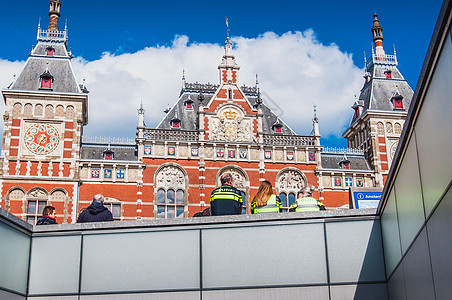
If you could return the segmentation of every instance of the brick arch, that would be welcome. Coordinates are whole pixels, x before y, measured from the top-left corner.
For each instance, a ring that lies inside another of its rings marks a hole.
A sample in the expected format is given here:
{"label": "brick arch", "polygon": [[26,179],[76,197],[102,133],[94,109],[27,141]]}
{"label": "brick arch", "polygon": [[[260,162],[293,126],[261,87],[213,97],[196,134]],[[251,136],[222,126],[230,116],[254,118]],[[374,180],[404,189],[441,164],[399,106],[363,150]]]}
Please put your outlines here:
{"label": "brick arch", "polygon": [[232,173],[234,182],[237,182],[237,177],[240,177],[239,176],[243,178],[242,183],[237,186],[233,181],[234,187],[235,187],[246,194],[245,199],[243,199],[244,203],[245,206],[248,207],[247,203],[249,203],[249,198],[250,182],[249,177],[245,170],[239,166],[237,165],[227,165],[220,169],[217,174],[216,176],[215,183],[217,188],[221,185],[220,180],[221,175],[228,172]]}
{"label": "brick arch", "polygon": [[[5,210],[8,211],[9,211],[10,203],[11,200],[15,200],[23,202],[26,197],[25,198],[26,192],[27,191],[23,188],[19,186],[13,186],[15,187],[11,187],[8,191],[5,198]],[[23,195],[19,196],[18,194],[16,195],[15,195],[15,192],[19,192]]]}

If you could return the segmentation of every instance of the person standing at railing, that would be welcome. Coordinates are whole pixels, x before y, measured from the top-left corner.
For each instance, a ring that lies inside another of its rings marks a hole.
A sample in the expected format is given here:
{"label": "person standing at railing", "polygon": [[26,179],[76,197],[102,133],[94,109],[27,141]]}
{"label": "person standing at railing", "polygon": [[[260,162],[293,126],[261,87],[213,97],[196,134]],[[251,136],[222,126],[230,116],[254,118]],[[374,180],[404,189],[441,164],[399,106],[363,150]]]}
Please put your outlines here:
{"label": "person standing at railing", "polygon": [[251,203],[251,214],[264,213],[277,213],[282,211],[282,204],[278,196],[273,193],[272,184],[266,180],[261,183],[257,193],[254,197]]}
{"label": "person standing at railing", "polygon": [[77,220],[77,223],[95,222],[114,221],[112,214],[108,209],[108,208],[103,205],[104,200],[104,196],[101,194],[97,194],[93,197],[93,201],[90,206],[81,212]]}
{"label": "person standing at railing", "polygon": [[45,206],[42,213],[42,217],[37,221],[36,225],[49,225],[58,224],[56,220],[55,213],[56,210],[55,207],[51,206]]}
{"label": "person standing at railing", "polygon": [[304,211],[315,211],[326,210],[326,209],[322,202],[316,199],[312,196],[315,189],[315,188],[316,187],[312,186],[311,187],[307,186],[300,191],[299,196],[299,197],[290,208],[289,211],[303,212]]}
{"label": "person standing at railing", "polygon": [[241,214],[243,202],[243,200],[241,192],[233,186],[233,179],[231,173],[225,173],[220,177],[221,187],[214,189],[211,194],[211,212],[212,216],[229,215],[236,215]]}

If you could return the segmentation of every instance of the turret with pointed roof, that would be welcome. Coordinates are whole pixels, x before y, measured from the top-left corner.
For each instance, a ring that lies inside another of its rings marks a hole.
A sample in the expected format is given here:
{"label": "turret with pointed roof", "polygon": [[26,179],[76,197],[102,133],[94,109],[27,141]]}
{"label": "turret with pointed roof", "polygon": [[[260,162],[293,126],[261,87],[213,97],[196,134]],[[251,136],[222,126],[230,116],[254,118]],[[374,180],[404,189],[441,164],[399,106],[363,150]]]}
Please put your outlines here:
{"label": "turret with pointed roof", "polygon": [[360,93],[359,99],[355,101],[352,107],[354,111],[350,125],[343,135],[348,141],[349,147],[363,149],[369,162],[379,174],[383,174],[379,181],[381,186],[389,169],[392,158],[389,150],[396,147],[401,130],[394,130],[402,127],[413,96],[413,91],[398,69],[397,55],[395,49],[393,55],[386,55],[383,46],[383,29],[378,19],[378,15],[374,14],[372,31],[375,50],[373,48],[371,58],[365,60],[365,81]]}

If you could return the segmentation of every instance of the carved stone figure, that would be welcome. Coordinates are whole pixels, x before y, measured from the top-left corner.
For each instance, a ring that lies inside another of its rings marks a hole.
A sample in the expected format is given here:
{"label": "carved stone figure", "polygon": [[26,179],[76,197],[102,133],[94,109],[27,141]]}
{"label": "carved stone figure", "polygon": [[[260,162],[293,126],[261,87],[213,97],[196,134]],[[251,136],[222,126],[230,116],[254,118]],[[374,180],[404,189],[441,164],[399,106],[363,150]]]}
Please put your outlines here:
{"label": "carved stone figure", "polygon": [[33,190],[29,193],[29,196],[37,198],[40,197],[47,197],[47,193],[43,190],[38,188]]}
{"label": "carved stone figure", "polygon": [[158,187],[169,188],[180,188],[185,189],[185,177],[183,173],[179,168],[172,166],[167,166],[163,168],[162,168],[157,175],[156,183]]}
{"label": "carved stone figure", "polygon": [[233,186],[240,190],[241,190],[245,191],[246,185],[246,179],[244,175],[240,172],[237,170],[233,168],[229,168],[225,170],[218,176],[218,186],[222,185],[221,184],[220,181],[221,175],[225,173],[229,173],[232,175],[233,179]]}
{"label": "carved stone figure", "polygon": [[307,182],[306,181],[300,172],[293,170],[288,170],[284,172],[283,172],[278,179],[278,184],[279,190],[280,192],[285,191],[292,191],[297,192],[299,191],[306,186]]}

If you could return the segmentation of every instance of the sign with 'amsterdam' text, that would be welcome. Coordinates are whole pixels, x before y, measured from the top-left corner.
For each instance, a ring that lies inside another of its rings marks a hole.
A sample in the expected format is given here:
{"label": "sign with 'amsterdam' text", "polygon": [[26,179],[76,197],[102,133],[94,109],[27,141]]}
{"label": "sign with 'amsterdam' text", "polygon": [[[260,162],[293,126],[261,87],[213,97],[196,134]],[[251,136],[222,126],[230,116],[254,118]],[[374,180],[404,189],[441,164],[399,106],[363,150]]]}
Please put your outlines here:
{"label": "sign with 'amsterdam' text", "polygon": [[369,208],[377,208],[379,204],[381,198],[382,192],[382,188],[351,188],[349,197],[350,199],[350,208],[360,209]]}

